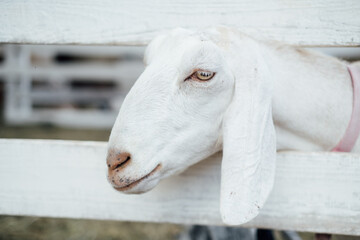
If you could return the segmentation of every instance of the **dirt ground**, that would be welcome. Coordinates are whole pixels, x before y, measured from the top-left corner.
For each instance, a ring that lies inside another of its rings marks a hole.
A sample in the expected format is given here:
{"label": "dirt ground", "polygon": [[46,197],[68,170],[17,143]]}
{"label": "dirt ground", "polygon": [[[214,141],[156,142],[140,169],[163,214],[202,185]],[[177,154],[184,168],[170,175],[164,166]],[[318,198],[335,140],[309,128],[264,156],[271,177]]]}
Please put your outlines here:
{"label": "dirt ground", "polygon": [[177,239],[178,235],[182,231],[182,226],[171,224],[136,223],[125,222],[107,221],[69,219],[59,219],[31,217],[0,216],[0,240],[48,240],[46,239],[61,240],[65,239],[74,240],[93,240],[97,239],[106,240],[119,239],[124,240],[157,239],[161,240],[170,239]]}

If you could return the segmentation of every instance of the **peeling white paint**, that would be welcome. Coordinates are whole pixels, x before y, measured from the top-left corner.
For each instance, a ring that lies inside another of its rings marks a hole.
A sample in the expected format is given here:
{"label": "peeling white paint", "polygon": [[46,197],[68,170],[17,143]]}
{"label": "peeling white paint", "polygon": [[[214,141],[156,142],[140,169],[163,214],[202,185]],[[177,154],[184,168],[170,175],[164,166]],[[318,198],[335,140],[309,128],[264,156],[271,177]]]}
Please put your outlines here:
{"label": "peeling white paint", "polygon": [[145,44],[161,31],[177,27],[198,28],[221,24],[238,28],[245,33],[299,45],[338,46],[360,46],[360,0],[316,0],[312,1],[304,0],[293,1],[273,0],[243,0],[239,1],[233,0],[227,2],[212,0],[182,1],[168,1],[164,0],[152,1],[111,0],[107,1],[86,0],[74,1],[67,0],[53,1],[43,0],[39,1],[31,0],[23,1],[0,1],[0,43],[68,44],[92,44],[111,45],[115,44],[130,45]]}

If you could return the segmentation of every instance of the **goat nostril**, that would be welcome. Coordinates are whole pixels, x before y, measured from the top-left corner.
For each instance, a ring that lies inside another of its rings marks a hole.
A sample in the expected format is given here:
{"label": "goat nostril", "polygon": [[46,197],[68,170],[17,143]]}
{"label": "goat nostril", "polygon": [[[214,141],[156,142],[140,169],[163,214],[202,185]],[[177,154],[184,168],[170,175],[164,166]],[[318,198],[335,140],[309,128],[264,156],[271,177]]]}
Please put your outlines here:
{"label": "goat nostril", "polygon": [[124,167],[130,162],[131,158],[131,154],[130,154],[126,152],[115,154],[117,153],[109,152],[109,154],[107,160],[107,165],[110,171],[111,170],[116,170],[117,173],[119,169]]}
{"label": "goat nostril", "polygon": [[113,169],[114,170],[123,166],[132,158],[129,156],[123,161],[122,162],[121,158],[116,159],[121,162],[120,163],[116,165]]}

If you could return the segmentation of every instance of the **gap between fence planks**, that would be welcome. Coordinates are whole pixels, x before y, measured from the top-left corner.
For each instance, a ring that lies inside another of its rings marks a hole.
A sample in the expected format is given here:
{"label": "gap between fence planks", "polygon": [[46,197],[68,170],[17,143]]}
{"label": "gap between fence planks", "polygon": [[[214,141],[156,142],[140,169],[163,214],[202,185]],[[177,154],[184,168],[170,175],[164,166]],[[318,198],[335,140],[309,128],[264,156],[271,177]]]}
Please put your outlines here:
{"label": "gap between fence planks", "polygon": [[[221,224],[219,212],[219,195],[221,154],[216,155],[192,167],[180,175],[164,180],[152,191],[141,195],[124,195],[112,189],[106,179],[106,142],[88,142],[53,140],[20,140],[0,139],[0,214],[13,215],[29,215],[73,218],[106,219],[129,221],[160,222],[168,222],[186,224]],[[303,231],[360,235],[360,155],[344,153],[283,152],[278,154],[275,187],[260,215],[245,226]]]}
{"label": "gap between fence planks", "polygon": [[360,0],[299,0],[295,1],[273,0],[231,0],[227,1],[209,0],[198,0],[194,1],[182,0],[169,1],[165,0],[152,1],[146,0],[110,0],[106,1],[86,0],[73,1],[69,0],[50,1],[46,0],[29,0],[25,1],[0,1],[0,43],[64,44],[136,45],[145,44],[158,33],[175,27],[200,28],[217,25],[225,25],[235,27],[246,33],[292,44],[306,46],[360,46]]}

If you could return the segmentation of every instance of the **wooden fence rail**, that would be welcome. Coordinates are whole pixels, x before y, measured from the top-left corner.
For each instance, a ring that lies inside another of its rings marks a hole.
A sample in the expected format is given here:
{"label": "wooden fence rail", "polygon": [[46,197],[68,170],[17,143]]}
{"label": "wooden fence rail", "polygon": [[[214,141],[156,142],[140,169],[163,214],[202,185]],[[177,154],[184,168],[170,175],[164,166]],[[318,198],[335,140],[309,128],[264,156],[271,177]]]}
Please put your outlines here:
{"label": "wooden fence rail", "polygon": [[[130,221],[165,222],[188,224],[207,224],[222,225],[219,210],[219,198],[221,154],[216,155],[192,167],[180,175],[164,180],[154,190],[142,195],[127,195],[114,191],[106,179],[106,142],[90,142],[39,140],[16,140],[0,139],[0,214],[45,216],[56,217],[123,220]],[[341,153],[283,152],[278,154],[275,186],[269,199],[258,217],[244,226],[344,234],[360,235],[360,155]]]}
{"label": "wooden fence rail", "polygon": [[8,1],[0,1],[0,42],[7,43],[64,44],[138,45],[147,43],[153,36],[163,30],[177,27],[198,28],[221,24],[236,27],[244,32],[254,35],[299,45],[338,46],[360,46],[360,0],[300,0],[294,1],[272,0],[231,0],[227,1],[209,0],[175,0],[171,1],[163,0],[154,1],[144,0],[135,1],[131,0],[109,0],[105,1],[87,0],[72,1],[68,0],[24,0]]}

